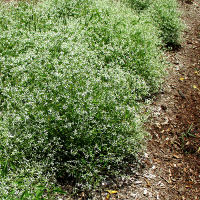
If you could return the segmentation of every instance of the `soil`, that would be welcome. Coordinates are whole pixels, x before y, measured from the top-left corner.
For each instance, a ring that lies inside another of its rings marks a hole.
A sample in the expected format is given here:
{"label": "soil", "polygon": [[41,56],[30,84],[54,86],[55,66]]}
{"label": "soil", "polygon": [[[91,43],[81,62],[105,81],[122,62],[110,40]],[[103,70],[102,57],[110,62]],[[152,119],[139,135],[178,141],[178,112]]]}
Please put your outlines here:
{"label": "soil", "polygon": [[[181,2],[181,8],[183,12],[183,19],[187,26],[187,28],[184,34],[184,41],[181,48],[177,51],[168,53],[169,61],[174,65],[168,70],[169,74],[165,82],[164,92],[157,97],[153,103],[152,107],[153,111],[149,128],[152,138],[148,145],[149,160],[148,161],[150,166],[155,166],[154,173],[159,177],[164,180],[165,189],[159,190],[159,199],[192,199],[200,199],[200,1],[198,0],[194,1]],[[155,195],[148,199],[156,199]],[[140,198],[144,200],[148,198]]]}

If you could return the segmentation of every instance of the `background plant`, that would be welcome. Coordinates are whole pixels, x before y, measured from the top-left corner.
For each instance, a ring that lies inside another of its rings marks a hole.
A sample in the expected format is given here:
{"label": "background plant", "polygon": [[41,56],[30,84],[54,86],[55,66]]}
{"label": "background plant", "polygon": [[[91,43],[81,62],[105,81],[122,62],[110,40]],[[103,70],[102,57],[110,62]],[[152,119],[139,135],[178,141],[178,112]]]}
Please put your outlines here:
{"label": "background plant", "polygon": [[151,19],[151,23],[155,23],[153,24],[158,28],[160,35],[161,39],[162,37],[163,46],[174,47],[179,46],[181,41],[181,32],[183,31],[184,27],[184,26],[180,19],[181,13],[179,9],[178,8],[178,4],[176,0],[124,0],[125,3],[134,10],[140,13],[140,15],[147,15],[149,19],[150,17]]}
{"label": "background plant", "polygon": [[177,1],[173,0],[155,0],[153,2],[149,8],[150,14],[155,24],[159,29],[161,31],[160,35],[164,43],[165,44],[169,47],[175,47],[180,45],[181,39],[181,33],[183,30],[184,26],[180,19],[181,14],[180,10],[177,9],[178,5]]}

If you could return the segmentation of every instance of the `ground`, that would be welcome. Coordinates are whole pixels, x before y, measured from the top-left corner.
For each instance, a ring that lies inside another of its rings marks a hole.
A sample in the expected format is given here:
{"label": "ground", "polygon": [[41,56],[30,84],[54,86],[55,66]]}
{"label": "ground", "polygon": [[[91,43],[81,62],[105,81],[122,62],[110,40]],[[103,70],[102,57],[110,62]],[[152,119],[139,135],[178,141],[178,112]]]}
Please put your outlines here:
{"label": "ground", "polygon": [[183,19],[187,26],[183,39],[182,47],[178,50],[168,54],[169,59],[173,65],[169,70],[169,74],[166,80],[163,94],[160,94],[155,100],[153,104],[153,110],[154,110],[149,129],[153,139],[149,142],[148,149],[150,156],[149,162],[155,167],[154,173],[162,178],[165,183],[165,189],[159,191],[160,199],[200,199],[200,88],[200,7],[200,1],[194,1],[189,4],[185,2],[182,2],[181,7],[183,14]]}
{"label": "ground", "polygon": [[[164,87],[162,92],[156,96],[150,107],[152,111],[149,121],[146,125],[146,129],[150,132],[152,137],[149,141],[146,153],[143,159],[144,168],[133,175],[128,183],[123,183],[121,188],[120,183],[116,183],[116,187],[111,187],[119,192],[116,194],[111,194],[110,198],[106,198],[106,192],[94,199],[111,199],[126,200],[130,199],[145,200],[160,200],[200,200],[200,0],[183,0],[179,2],[182,13],[182,18],[186,26],[183,36],[183,40],[180,47],[165,53],[171,65],[166,72],[168,74],[164,83]],[[79,199],[85,199],[83,197]]]}

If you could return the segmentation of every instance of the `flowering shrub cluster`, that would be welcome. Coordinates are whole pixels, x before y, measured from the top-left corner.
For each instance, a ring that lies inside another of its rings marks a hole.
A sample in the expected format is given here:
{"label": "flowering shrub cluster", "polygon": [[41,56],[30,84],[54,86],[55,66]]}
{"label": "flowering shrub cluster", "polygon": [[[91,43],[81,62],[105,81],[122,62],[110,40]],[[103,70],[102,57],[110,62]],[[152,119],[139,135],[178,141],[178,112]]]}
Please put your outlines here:
{"label": "flowering shrub cluster", "polygon": [[121,0],[123,1],[130,7],[132,8],[141,14],[148,16],[152,19],[151,23],[152,23],[157,27],[159,32],[159,36],[162,40],[163,44],[163,46],[174,47],[178,45],[180,45],[181,39],[181,32],[183,31],[184,27],[180,20],[180,11],[176,8],[178,8],[178,4],[176,0]]}
{"label": "flowering shrub cluster", "polygon": [[139,150],[141,151],[146,133],[142,129],[144,114],[141,114],[142,102],[146,97],[159,90],[164,66],[160,49],[161,42],[158,29],[148,15],[140,14],[121,2],[105,0],[45,0],[36,4],[23,2],[15,4],[0,4],[0,67],[0,187],[0,195],[2,199],[23,198],[38,199],[43,195],[47,195],[58,179],[69,178],[88,187],[98,186],[100,182],[110,175],[114,175],[130,162],[130,157],[133,162]]}

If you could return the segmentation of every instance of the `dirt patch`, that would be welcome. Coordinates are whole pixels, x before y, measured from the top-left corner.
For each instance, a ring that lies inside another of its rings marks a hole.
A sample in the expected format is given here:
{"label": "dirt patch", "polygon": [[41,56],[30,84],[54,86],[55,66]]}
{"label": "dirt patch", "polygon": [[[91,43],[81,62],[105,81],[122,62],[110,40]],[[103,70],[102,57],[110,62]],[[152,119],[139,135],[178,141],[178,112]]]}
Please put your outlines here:
{"label": "dirt patch", "polygon": [[168,58],[174,65],[169,70],[169,75],[166,80],[166,85],[164,88],[164,93],[158,96],[153,105],[153,110],[154,110],[149,129],[153,139],[149,142],[148,149],[152,159],[162,171],[162,177],[167,183],[167,189],[165,192],[165,199],[200,199],[200,1],[193,1],[192,4],[187,4],[182,1],[181,8],[183,11],[183,19],[187,25],[187,29],[184,34],[184,42],[181,49],[179,51],[168,53]]}

